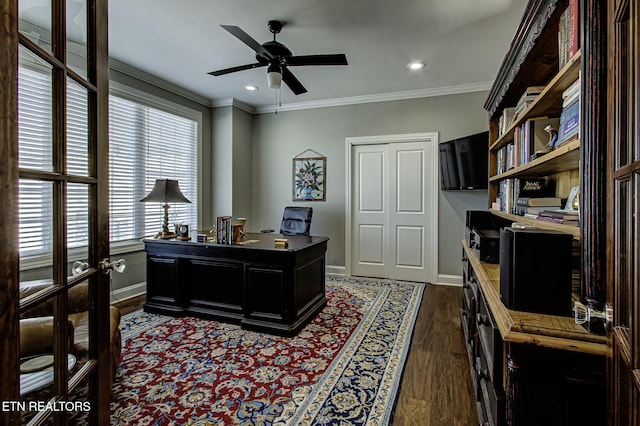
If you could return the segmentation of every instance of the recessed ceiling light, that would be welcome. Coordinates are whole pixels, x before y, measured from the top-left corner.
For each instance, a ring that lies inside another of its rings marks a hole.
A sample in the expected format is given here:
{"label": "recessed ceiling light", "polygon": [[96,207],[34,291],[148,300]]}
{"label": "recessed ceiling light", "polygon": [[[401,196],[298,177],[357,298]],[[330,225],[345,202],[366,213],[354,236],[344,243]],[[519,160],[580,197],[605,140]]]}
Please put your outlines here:
{"label": "recessed ceiling light", "polygon": [[422,69],[426,67],[426,63],[422,61],[414,61],[410,63],[406,66],[411,70],[417,70]]}
{"label": "recessed ceiling light", "polygon": [[251,85],[246,85],[245,88],[246,90],[251,91],[257,91],[259,88],[257,86]]}

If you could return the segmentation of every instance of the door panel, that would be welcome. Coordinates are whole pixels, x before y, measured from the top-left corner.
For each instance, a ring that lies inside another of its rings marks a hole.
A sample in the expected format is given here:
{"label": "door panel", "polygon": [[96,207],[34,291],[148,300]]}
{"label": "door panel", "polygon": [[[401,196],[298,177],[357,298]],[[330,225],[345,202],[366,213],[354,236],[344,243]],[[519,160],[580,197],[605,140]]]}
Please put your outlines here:
{"label": "door panel", "polygon": [[406,267],[411,268],[424,268],[424,227],[420,226],[407,226],[401,225],[396,227],[396,268]]}
{"label": "door panel", "polygon": [[385,227],[381,225],[360,225],[358,229],[359,235],[359,242],[358,246],[359,250],[359,263],[363,264],[384,266],[385,257],[383,252],[384,242],[384,233]]}
{"label": "door panel", "polygon": [[397,177],[395,184],[397,197],[396,214],[424,213],[424,193],[423,189],[424,185],[424,150],[412,149],[398,150],[396,147],[396,163]]}
{"label": "door panel", "polygon": [[390,278],[414,281],[427,281],[426,260],[426,234],[425,229],[430,220],[434,220],[434,213],[426,211],[426,205],[428,182],[425,169],[427,144],[423,142],[389,143],[390,172],[389,176],[391,210],[392,214],[389,216],[390,228],[394,230],[394,237],[389,240],[390,251],[395,254],[390,259],[394,262],[390,266]]}
{"label": "door panel", "polygon": [[384,278],[388,276],[386,251],[388,227],[386,218],[387,206],[387,145],[381,144],[355,147],[353,156],[354,186],[353,231],[354,238],[352,264],[352,274],[358,275]]}
{"label": "door panel", "polygon": [[608,93],[609,141],[607,172],[609,196],[607,206],[607,214],[610,219],[607,229],[607,240],[611,242],[607,260],[608,267],[607,302],[613,309],[613,317],[608,342],[611,348],[608,366],[608,402],[611,425],[636,425],[640,423],[640,286],[640,254],[638,233],[640,229],[639,193],[640,189],[640,110],[638,106],[640,99],[640,30],[640,9],[637,2],[622,0],[608,0],[609,62]]}

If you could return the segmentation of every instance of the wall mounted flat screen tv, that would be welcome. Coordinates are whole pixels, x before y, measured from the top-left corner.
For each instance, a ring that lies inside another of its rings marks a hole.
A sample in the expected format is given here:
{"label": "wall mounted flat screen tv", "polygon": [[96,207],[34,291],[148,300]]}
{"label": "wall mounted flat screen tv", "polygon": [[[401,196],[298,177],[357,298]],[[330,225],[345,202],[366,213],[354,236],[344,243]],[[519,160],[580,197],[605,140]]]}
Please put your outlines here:
{"label": "wall mounted flat screen tv", "polygon": [[439,153],[441,180],[441,190],[464,190],[487,189],[488,185],[488,144],[489,139],[488,132],[480,133],[446,142],[439,144]]}

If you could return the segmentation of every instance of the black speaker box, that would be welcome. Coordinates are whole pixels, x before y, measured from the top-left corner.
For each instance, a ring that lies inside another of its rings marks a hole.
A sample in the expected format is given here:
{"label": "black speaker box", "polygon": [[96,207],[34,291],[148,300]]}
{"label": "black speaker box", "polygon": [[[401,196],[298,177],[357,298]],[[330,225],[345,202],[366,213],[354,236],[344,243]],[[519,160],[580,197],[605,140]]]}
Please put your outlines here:
{"label": "black speaker box", "polygon": [[572,261],[572,235],[566,233],[536,229],[517,229],[506,227],[500,230],[499,262],[500,266],[500,296],[503,303],[508,309],[529,312],[572,317],[571,273]]}
{"label": "black speaker box", "polygon": [[487,210],[466,210],[466,219],[465,224],[467,228],[471,229],[473,228],[486,230],[489,229],[499,229],[495,221],[495,216]]}

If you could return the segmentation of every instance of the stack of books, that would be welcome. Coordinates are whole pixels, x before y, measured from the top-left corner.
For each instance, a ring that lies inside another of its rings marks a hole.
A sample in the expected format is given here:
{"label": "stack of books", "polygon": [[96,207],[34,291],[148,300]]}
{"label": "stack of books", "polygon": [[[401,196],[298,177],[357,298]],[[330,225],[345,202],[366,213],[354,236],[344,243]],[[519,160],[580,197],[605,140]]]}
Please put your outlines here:
{"label": "stack of books", "polygon": [[579,137],[580,117],[580,76],[576,81],[569,86],[562,94],[563,102],[563,110],[560,116],[560,118],[557,142],[554,147],[558,147],[564,143]]}
{"label": "stack of books", "polygon": [[517,208],[516,213],[532,219],[539,219],[539,215],[546,210],[559,209],[561,205],[561,199],[558,197],[518,197],[515,203]]}
{"label": "stack of books", "polygon": [[225,244],[229,245],[232,244],[232,224],[231,226],[232,216],[219,216],[216,221],[217,237],[217,244]]}
{"label": "stack of books", "polygon": [[549,222],[562,224],[572,226],[579,226],[579,215],[577,210],[555,209],[545,209],[539,213],[537,219]]}
{"label": "stack of books", "polygon": [[515,107],[514,116],[513,120],[516,120],[518,116],[522,114],[537,97],[544,90],[545,86],[529,86],[522,95]]}
{"label": "stack of books", "polygon": [[521,215],[527,213],[531,213],[535,210],[528,211],[526,210],[544,207],[560,207],[559,201],[549,204],[545,201],[555,193],[555,181],[545,178],[513,178],[511,179],[506,179],[500,182],[500,192],[496,201],[499,205],[498,209],[503,212]]}
{"label": "stack of books", "polygon": [[287,248],[288,246],[288,241],[287,239],[283,239],[277,238],[275,239],[274,240],[274,247],[277,248]]}

